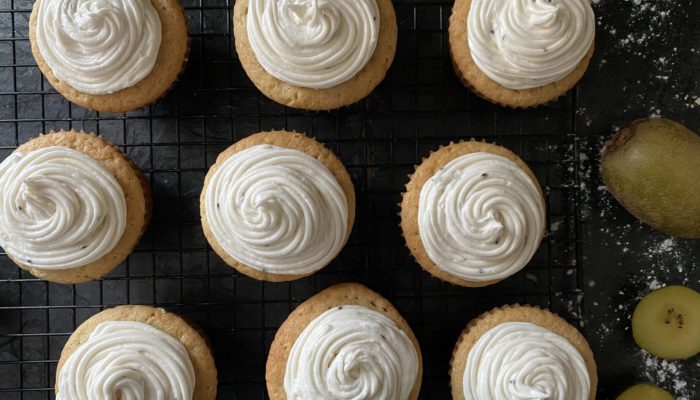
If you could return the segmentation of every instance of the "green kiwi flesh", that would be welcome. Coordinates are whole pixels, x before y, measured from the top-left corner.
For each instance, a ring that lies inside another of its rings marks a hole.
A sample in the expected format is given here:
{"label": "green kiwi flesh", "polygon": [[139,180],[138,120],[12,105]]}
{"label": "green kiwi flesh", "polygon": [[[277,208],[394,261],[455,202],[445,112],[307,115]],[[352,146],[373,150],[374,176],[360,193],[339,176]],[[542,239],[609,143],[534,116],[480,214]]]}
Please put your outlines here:
{"label": "green kiwi flesh", "polygon": [[617,400],[674,400],[674,397],[666,391],[658,387],[648,384],[639,384],[629,388],[619,396],[618,395]]}
{"label": "green kiwi flesh", "polygon": [[669,286],[653,292],[644,297],[635,308],[632,317],[632,333],[637,344],[651,354],[664,359],[685,359],[695,356],[700,350],[700,294],[692,289],[684,286]]}

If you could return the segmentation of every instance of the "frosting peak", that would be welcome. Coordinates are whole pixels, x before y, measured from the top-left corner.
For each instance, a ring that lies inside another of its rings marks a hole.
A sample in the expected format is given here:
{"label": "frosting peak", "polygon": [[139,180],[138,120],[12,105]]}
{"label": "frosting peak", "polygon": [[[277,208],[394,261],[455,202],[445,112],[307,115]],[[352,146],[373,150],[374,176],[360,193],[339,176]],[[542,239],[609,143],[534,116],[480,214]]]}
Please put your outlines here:
{"label": "frosting peak", "polygon": [[25,153],[15,152],[0,164],[0,244],[11,257],[21,264],[40,269],[67,269],[81,267],[96,261],[114,249],[126,229],[127,209],[125,197],[121,187],[112,173],[96,161],[83,153],[66,147],[52,146]]}
{"label": "frosting peak", "polygon": [[515,89],[526,89],[544,86],[562,79],[576,68],[593,44],[595,32],[595,17],[589,0],[472,0],[468,18],[468,42],[472,57],[475,63],[483,73],[506,88]]}
{"label": "frosting peak", "polygon": [[541,1],[536,1],[527,3],[527,7],[529,12],[528,24],[530,27],[549,28],[554,27],[558,22],[558,14],[560,9],[557,3]]}
{"label": "frosting peak", "polygon": [[113,93],[132,86],[139,82],[149,75],[155,65],[161,42],[161,22],[157,12],[149,0],[40,0],[36,18],[36,40],[40,53],[55,76],[80,92],[99,95]]}
{"label": "frosting peak", "polygon": [[377,43],[380,22],[379,11],[376,0],[355,0],[349,1],[327,0],[250,0],[247,18],[247,29],[250,45],[258,61],[269,74],[282,81],[295,86],[321,89],[332,88],[354,77],[371,59]]}

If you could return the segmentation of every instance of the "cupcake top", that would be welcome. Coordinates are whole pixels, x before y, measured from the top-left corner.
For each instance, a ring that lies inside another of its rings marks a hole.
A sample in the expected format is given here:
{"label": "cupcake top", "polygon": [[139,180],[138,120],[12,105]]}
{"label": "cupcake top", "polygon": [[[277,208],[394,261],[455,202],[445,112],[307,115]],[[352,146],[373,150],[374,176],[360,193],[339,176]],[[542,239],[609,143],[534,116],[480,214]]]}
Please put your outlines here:
{"label": "cupcake top", "polygon": [[504,279],[522,269],[536,252],[543,234],[546,216],[543,196],[536,181],[512,160],[503,156],[483,151],[463,154],[450,161],[422,185],[418,207],[418,229],[421,241],[429,258],[442,270],[452,275],[468,281],[484,282]]}
{"label": "cupcake top", "polygon": [[105,321],[96,326],[86,341],[78,346],[63,364],[57,379],[57,400],[70,400],[107,398],[162,400],[192,400],[195,387],[195,372],[187,351],[181,342],[168,334],[146,323],[131,321]]}
{"label": "cupcake top", "polygon": [[484,74],[506,88],[519,90],[540,87],[561,80],[571,73],[585,57],[593,44],[595,33],[595,17],[589,0],[472,0],[467,23],[469,48],[474,62]]}
{"label": "cupcake top", "polygon": [[203,206],[206,211],[206,219],[214,237],[223,250],[237,261],[258,271],[275,274],[298,275],[309,274],[324,267],[341,251],[348,235],[348,200],[337,179],[325,165],[315,158],[298,150],[266,144],[258,144],[235,153],[219,163],[208,181],[203,197]]}
{"label": "cupcake top", "polygon": [[312,399],[401,400],[408,399],[418,376],[419,361],[416,349],[409,337],[390,318],[379,312],[360,305],[344,305],[329,309],[316,317],[308,324],[293,344],[286,366],[284,378],[284,387],[288,400]]}
{"label": "cupcake top", "polygon": [[370,60],[377,44],[380,25],[379,11],[376,0],[337,1],[333,0],[250,0],[246,23],[250,45],[258,61],[269,74],[282,81],[294,86],[318,89],[327,89],[338,85],[353,78]]}
{"label": "cupcake top", "polygon": [[42,0],[37,10],[36,41],[42,57],[58,80],[63,81],[78,91],[89,94],[109,94],[132,86],[144,79],[154,69],[161,42],[161,22],[157,12],[149,0],[124,0],[116,1],[94,0]]}
{"label": "cupcake top", "polygon": [[588,400],[591,389],[591,383],[587,367],[582,355],[567,339],[541,326],[527,322],[506,322],[497,325],[486,332],[480,337],[469,351],[463,377],[464,400],[492,400],[501,399],[524,400],[537,399],[560,400]]}
{"label": "cupcake top", "polygon": [[127,208],[124,192],[114,175],[97,161],[79,151],[59,146],[49,146],[25,153],[15,152],[0,164],[0,244],[11,258],[19,263],[36,269],[53,270],[69,269],[85,266],[111,252],[118,244],[126,228]]}

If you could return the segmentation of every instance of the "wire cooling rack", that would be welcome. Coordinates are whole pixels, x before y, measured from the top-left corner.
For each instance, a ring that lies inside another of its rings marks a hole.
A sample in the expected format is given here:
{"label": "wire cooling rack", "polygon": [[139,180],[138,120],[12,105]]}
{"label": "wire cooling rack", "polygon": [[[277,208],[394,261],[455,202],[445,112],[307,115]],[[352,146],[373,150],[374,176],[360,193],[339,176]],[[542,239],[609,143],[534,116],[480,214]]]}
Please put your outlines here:
{"label": "wire cooling rack", "polygon": [[[339,111],[312,113],[285,108],[263,97],[247,78],[235,55],[231,22],[233,0],[189,0],[184,2],[192,38],[190,59],[185,73],[170,94],[149,108],[125,114],[111,114],[88,111],[69,103],[44,80],[32,56],[27,32],[32,0],[0,0],[0,161],[18,145],[46,131],[62,129],[81,129],[98,133],[122,148],[150,179],[154,197],[154,220],[138,247],[123,265],[102,280],[78,285],[60,285],[41,281],[18,269],[4,253],[0,253],[0,399],[52,399],[56,363],[66,339],[81,322],[105,308],[122,304],[153,304],[182,314],[202,326],[211,340],[219,375],[219,399],[265,399],[264,365],[271,340],[288,313],[301,302],[331,284],[348,281],[362,282],[391,300],[409,322],[421,342],[424,359],[423,399],[449,399],[447,372],[452,347],[460,331],[471,318],[495,306],[517,302],[547,306],[577,324],[583,283],[580,248],[578,144],[576,136],[576,91],[545,107],[524,111],[513,111],[494,106],[472,95],[455,78],[450,61],[446,29],[452,1],[394,1],[400,32],[396,59],[385,81],[364,101]],[[244,277],[225,265],[207,245],[200,226],[198,198],[206,171],[220,151],[245,136],[266,129],[297,130],[316,137],[338,154],[351,174],[357,191],[357,217],[351,240],[337,260],[314,276],[290,283],[263,283]],[[460,288],[437,281],[419,268],[405,247],[400,233],[397,202],[414,165],[440,145],[466,138],[486,139],[513,149],[531,166],[546,192],[549,225],[557,228],[547,234],[537,255],[525,270],[500,284],[484,289]]]}

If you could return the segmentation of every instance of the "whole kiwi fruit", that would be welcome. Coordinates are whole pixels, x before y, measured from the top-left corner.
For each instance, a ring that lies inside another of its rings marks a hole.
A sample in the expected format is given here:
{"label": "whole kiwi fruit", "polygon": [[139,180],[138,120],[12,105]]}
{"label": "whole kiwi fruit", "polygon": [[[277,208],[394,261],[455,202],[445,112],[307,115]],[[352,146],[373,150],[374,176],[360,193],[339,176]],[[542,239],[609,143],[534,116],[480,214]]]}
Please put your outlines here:
{"label": "whole kiwi fruit", "polygon": [[679,123],[662,118],[636,120],[616,133],[611,139],[606,142],[602,152],[601,174],[609,191],[632,215],[651,226],[672,236],[684,238],[700,238],[700,137]]}

